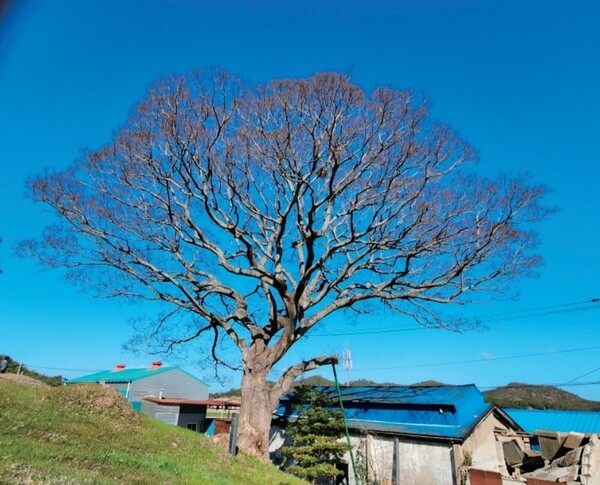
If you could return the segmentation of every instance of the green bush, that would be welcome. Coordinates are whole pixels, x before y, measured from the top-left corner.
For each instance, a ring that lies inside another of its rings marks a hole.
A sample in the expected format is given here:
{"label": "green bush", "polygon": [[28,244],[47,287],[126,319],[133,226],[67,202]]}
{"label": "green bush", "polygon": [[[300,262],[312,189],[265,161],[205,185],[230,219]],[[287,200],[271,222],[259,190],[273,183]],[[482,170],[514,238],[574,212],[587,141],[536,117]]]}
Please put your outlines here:
{"label": "green bush", "polygon": [[349,449],[348,445],[340,440],[344,435],[344,417],[341,409],[332,409],[336,404],[335,399],[309,386],[300,386],[295,389],[293,397],[293,408],[297,413],[297,419],[289,424],[286,429],[286,433],[293,441],[293,445],[284,447],[279,451],[284,461],[283,469],[289,473],[309,481],[314,484],[322,484],[335,483],[335,477],[343,473],[337,466],[343,463],[343,456]]}

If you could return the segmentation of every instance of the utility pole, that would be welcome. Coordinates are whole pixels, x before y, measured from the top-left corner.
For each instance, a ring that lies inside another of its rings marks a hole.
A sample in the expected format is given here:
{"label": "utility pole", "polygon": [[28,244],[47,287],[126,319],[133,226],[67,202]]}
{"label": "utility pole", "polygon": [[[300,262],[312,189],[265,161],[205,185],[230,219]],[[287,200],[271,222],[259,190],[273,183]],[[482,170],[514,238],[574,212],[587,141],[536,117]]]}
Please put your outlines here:
{"label": "utility pole", "polygon": [[350,376],[350,371],[352,367],[351,353],[349,349],[345,349],[343,352],[343,367],[346,373],[346,384],[347,388],[349,386]]}

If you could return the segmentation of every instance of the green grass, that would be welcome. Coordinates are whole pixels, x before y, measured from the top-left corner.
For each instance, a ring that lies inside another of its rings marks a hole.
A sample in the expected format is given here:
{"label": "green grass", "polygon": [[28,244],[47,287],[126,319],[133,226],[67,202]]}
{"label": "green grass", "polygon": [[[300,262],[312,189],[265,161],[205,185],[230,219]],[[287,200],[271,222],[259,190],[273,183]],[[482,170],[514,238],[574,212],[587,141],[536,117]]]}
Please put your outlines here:
{"label": "green grass", "polygon": [[159,422],[135,413],[117,392],[106,386],[87,384],[59,387],[34,387],[0,378],[0,484],[105,485],[181,484],[206,485],[246,484],[300,485],[304,482],[281,472],[275,468],[252,457],[241,454],[232,458],[224,448],[214,444],[203,435]]}

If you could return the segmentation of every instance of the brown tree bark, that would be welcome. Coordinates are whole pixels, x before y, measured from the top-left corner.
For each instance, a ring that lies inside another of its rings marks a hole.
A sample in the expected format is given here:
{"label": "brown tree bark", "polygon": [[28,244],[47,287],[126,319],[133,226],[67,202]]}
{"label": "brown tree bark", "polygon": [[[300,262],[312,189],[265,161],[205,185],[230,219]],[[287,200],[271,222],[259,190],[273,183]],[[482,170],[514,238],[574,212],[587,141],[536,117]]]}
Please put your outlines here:
{"label": "brown tree bark", "polygon": [[241,450],[267,460],[269,456],[269,434],[273,413],[280,397],[277,392],[272,391],[267,381],[267,377],[270,370],[262,366],[255,367],[250,371],[245,370],[241,381],[242,405],[240,409],[239,418],[237,444]]}

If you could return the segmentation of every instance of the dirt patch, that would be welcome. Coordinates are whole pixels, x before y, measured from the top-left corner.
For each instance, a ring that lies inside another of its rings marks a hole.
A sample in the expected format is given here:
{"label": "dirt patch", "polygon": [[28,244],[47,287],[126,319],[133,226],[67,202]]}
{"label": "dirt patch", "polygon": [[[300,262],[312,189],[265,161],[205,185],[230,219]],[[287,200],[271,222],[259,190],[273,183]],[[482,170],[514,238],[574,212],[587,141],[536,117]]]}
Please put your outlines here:
{"label": "dirt patch", "polygon": [[225,451],[229,451],[229,435],[225,433],[221,433],[213,436],[210,438],[211,442]]}
{"label": "dirt patch", "polygon": [[0,374],[0,379],[3,380],[15,382],[26,385],[36,387],[49,387],[48,384],[33,378],[24,375],[20,375],[8,373],[4,374]]}
{"label": "dirt patch", "polygon": [[113,418],[120,418],[130,420],[138,420],[139,416],[126,399],[114,387],[104,384],[85,383],[68,385],[61,388],[57,388],[54,396],[65,408],[76,412],[91,413],[107,416]]}

